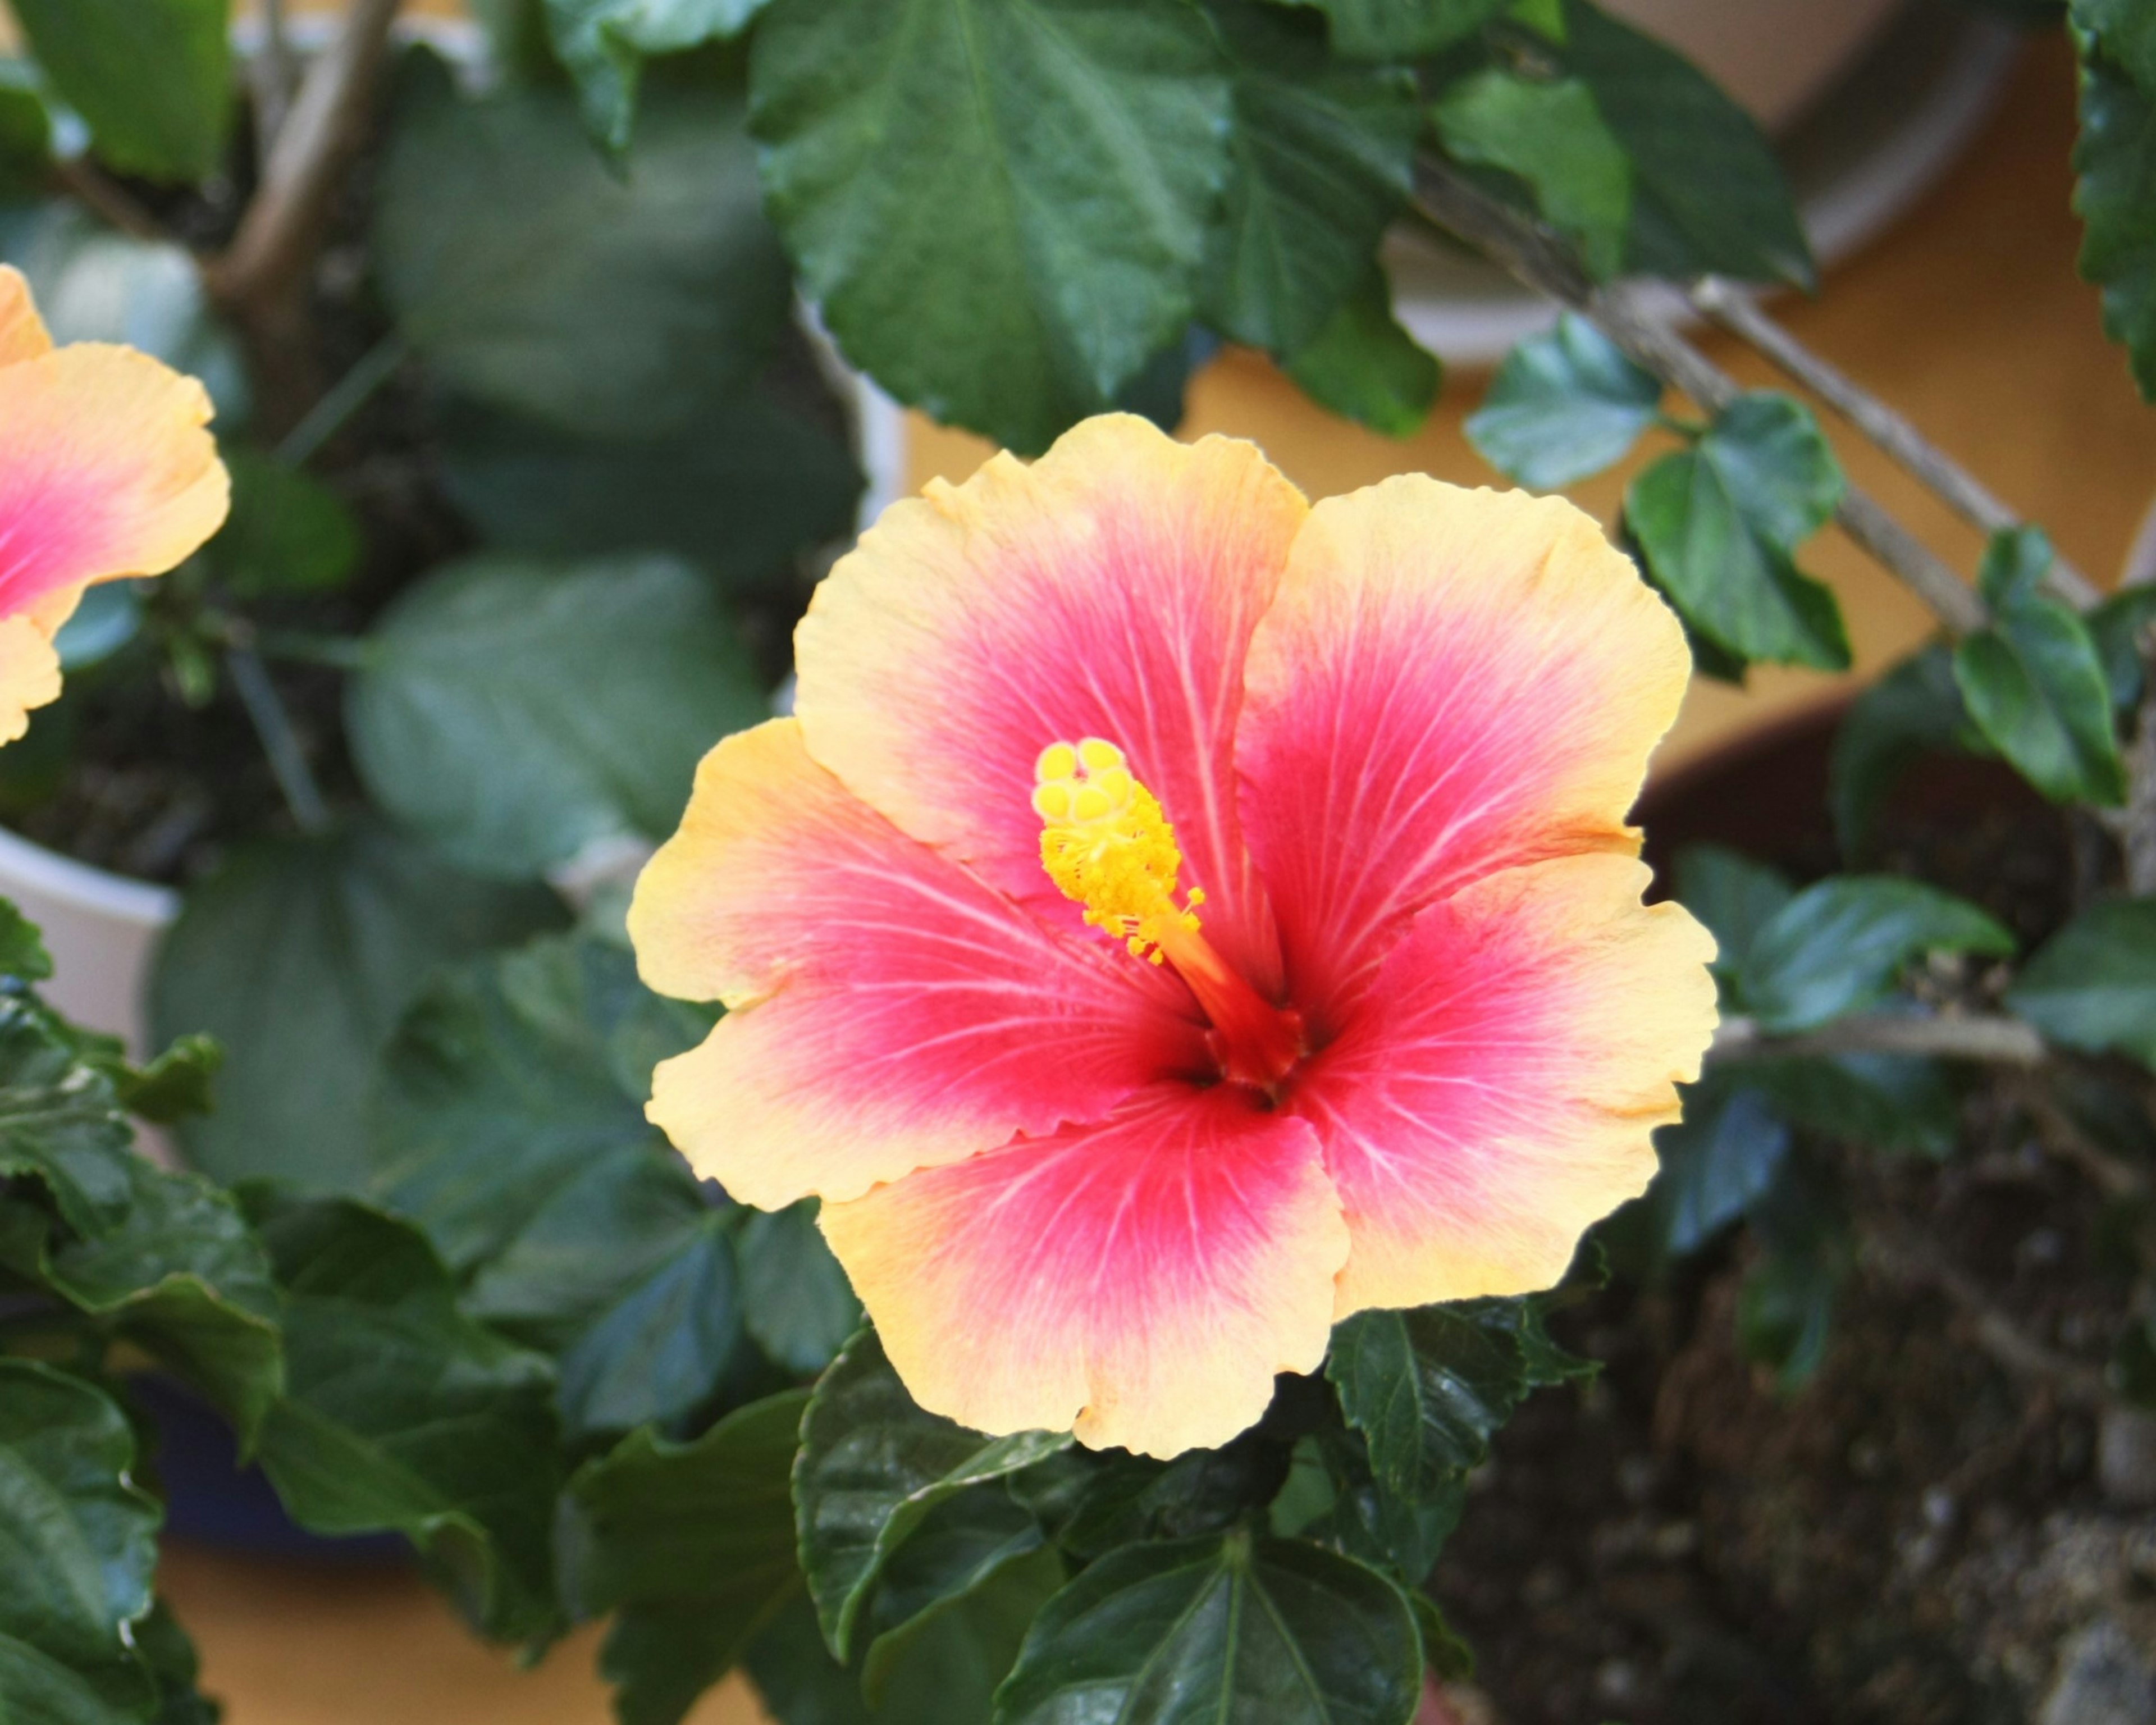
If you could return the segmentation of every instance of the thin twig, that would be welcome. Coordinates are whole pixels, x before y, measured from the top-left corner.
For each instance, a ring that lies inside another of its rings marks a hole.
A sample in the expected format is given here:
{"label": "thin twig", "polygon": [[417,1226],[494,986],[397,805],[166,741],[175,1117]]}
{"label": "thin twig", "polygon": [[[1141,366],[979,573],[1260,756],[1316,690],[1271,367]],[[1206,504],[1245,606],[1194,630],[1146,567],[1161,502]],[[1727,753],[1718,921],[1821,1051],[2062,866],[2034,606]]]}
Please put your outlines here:
{"label": "thin twig", "polygon": [[285,0],[263,0],[264,43],[249,69],[249,80],[254,101],[258,154],[265,157],[270,152],[289,114],[299,71],[288,33]]}
{"label": "thin twig", "polygon": [[[1417,187],[1421,214],[1469,242],[1526,285],[1583,313],[1634,360],[1711,412],[1718,412],[1742,393],[1740,386],[1688,342],[1646,297],[1621,285],[1599,287],[1587,276],[1562,238],[1490,196],[1440,162],[1424,158],[1418,164]],[[1960,636],[1984,628],[1989,615],[1976,591],[1866,494],[1849,485],[1836,511],[1836,520],[1852,539],[1917,593],[1949,634]]]}
{"label": "thin twig", "polygon": [[236,690],[264,747],[281,793],[297,825],[306,834],[319,834],[330,825],[329,812],[309,766],[290,716],[259,657],[249,647],[234,645],[226,649],[226,660]]}
{"label": "thin twig", "polygon": [[278,462],[292,469],[304,466],[393,375],[407,356],[408,350],[402,334],[393,331],[368,349],[308,411],[303,418],[278,443],[275,453]]}
{"label": "thin twig", "polygon": [[2063,1399],[2089,1407],[2102,1407],[2110,1399],[2102,1372],[2096,1367],[2061,1353],[2032,1337],[1992,1301],[1977,1282],[1912,1238],[1879,1234],[1866,1238],[1865,1255],[1872,1266],[1905,1285],[1930,1289],[1943,1296],[1969,1319],[1979,1345],[2010,1373],[2051,1388]]}
{"label": "thin twig", "polygon": [[2076,1168],[2107,1196],[2116,1199],[2138,1200],[2152,1195],[2151,1182],[2144,1173],[2097,1142],[2041,1084],[2023,1082],[2010,1091],[2011,1098],[2030,1117],[2036,1127],[2038,1142],[2049,1154]]}
{"label": "thin twig", "polygon": [[1753,1019],[1743,1017],[1726,1018],[1716,1032],[1709,1058],[1717,1062],[1769,1058],[1835,1055],[1867,1053],[1927,1056],[2028,1068],[2046,1063],[2051,1053],[2040,1033],[2018,1020],[1997,1015],[1915,1017],[1880,1014],[1848,1017],[1815,1030],[1791,1036],[1763,1033]]}
{"label": "thin twig", "polygon": [[261,181],[228,251],[206,268],[213,295],[226,305],[242,306],[278,299],[304,280],[345,169],[364,141],[369,110],[401,0],[354,0],[339,37],[311,66],[264,165]]}
{"label": "thin twig", "polygon": [[[1910,422],[1810,350],[1760,309],[1753,294],[1722,277],[1708,277],[1691,287],[1690,300],[1707,319],[1744,341],[1826,403],[1964,518],[1989,535],[2012,531],[2024,526],[2024,521],[1973,475],[1922,435]],[[2055,595],[2079,610],[2092,608],[2101,598],[2097,589],[2065,559],[2056,559],[2046,579]]]}
{"label": "thin twig", "polygon": [[116,229],[132,238],[162,244],[172,243],[172,233],[124,187],[86,157],[74,157],[57,162],[52,172],[59,187]]}

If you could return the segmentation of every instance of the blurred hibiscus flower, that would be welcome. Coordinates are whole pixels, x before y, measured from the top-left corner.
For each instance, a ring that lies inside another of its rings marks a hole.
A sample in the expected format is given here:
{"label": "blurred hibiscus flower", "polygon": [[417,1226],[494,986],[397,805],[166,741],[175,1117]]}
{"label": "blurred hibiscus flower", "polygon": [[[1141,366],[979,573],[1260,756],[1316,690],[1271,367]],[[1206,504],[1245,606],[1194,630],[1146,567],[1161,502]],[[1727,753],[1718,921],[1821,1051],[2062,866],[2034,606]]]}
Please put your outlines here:
{"label": "blurred hibiscus flower", "polygon": [[824,583],[798,635],[798,715],[725,740],[703,762],[684,822],[640,880],[629,926],[651,986],[731,1008],[704,1045],[659,1067],[650,1112],[701,1172],[766,1209],[819,1195],[824,1230],[919,1403],[979,1430],[1052,1429],[1161,1456],[1227,1440],[1263,1414],[1277,1372],[1317,1368],[1334,1321],[1356,1311],[1543,1289],[1563,1277],[1583,1230],[1648,1183],[1653,1128],[1672,1119],[1714,1026],[1711,939],[1681,908],[1641,904],[1648,875],[1625,817],[1684,691],[1689,660],[1677,622],[1589,519],[1566,503],[1404,478],[1313,507],[1250,444],[1214,437],[1186,447],[1134,418],[1081,424],[1031,467],[999,455],[966,484],[895,506]]}
{"label": "blurred hibiscus flower", "polygon": [[0,266],[0,743],[22,737],[31,710],[54,701],[61,688],[60,665],[52,641],[89,585],[108,579],[164,573],[197,550],[223,522],[228,503],[228,480],[206,429],[213,411],[203,387],[136,350],[90,342],[55,348],[19,272]]}

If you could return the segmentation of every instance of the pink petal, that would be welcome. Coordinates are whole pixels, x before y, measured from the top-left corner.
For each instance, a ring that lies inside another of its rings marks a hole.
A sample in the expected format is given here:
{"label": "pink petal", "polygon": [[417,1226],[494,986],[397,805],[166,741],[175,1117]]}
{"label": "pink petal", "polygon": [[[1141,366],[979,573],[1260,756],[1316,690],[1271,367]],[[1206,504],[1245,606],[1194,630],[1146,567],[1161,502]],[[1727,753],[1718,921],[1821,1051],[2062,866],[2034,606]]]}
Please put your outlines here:
{"label": "pink petal", "polygon": [[1276,906],[1294,995],[1321,1031],[1339,1017],[1408,920],[1435,899],[1500,869],[1573,851],[1636,850],[1637,835],[1624,824],[1653,747],[1675,717],[1690,668],[1678,623],[1589,518],[1561,500],[1458,490],[1418,475],[1318,504],[1296,543],[1278,598],[1253,640],[1238,750],[1245,828]]}
{"label": "pink petal", "polygon": [[982,1431],[1074,1429],[1082,1442],[1165,1456],[1226,1441],[1263,1415],[1277,1372],[1315,1370],[1330,1337],[1335,1276],[1348,1249],[1335,1197],[1319,1166],[1316,1139],[1305,1122],[1263,1110],[1236,1086],[1152,1088],[1104,1123],[1029,1141],[907,1178],[823,1212],[824,1228],[909,1389],[923,1406]]}
{"label": "pink petal", "polygon": [[644,978],[656,990],[686,999],[724,1000],[732,1009],[702,1045],[659,1066],[649,1114],[696,1166],[747,1203],[775,1209],[808,1194],[854,1198],[874,1184],[1071,1122],[1101,1118],[1137,1087],[1203,1060],[1201,1031],[1142,985],[1145,969],[1106,946],[1063,942],[941,854],[905,837],[807,756],[797,721],[780,719],[725,740],[702,762],[682,825],[639,878],[629,925]]}
{"label": "pink petal", "polygon": [[1287,1106],[1317,1128],[1354,1242],[1340,1282],[1338,1313],[1543,1289],[1560,1280],[1586,1227],[1645,1189],[1656,1168],[1650,1133],[1679,1115],[1676,1084],[1696,1078],[1716,1020],[1712,937],[1680,906],[1640,903],[1650,871],[1629,857],[1589,854],[1493,875],[1423,912],[1394,949],[1342,1035],[1295,1079]]}
{"label": "pink petal", "polygon": [[1262,888],[1248,864],[1234,794],[1231,757],[1249,639],[1275,590],[1290,542],[1307,511],[1301,496],[1249,444],[1213,437],[1185,447],[1135,417],[1110,416],[1084,422],[1031,467],[1000,454],[966,483],[894,506],[823,583],[797,636],[799,712],[813,755],[912,836],[944,848],[1060,927],[1081,928],[1079,908],[1062,900],[1041,872],[1040,823],[1030,805],[1035,757],[1046,744],[1095,736],[1120,744],[1174,825],[1185,861],[1182,883],[1204,890],[1206,936],[1260,988],[1277,981],[1277,949]]}

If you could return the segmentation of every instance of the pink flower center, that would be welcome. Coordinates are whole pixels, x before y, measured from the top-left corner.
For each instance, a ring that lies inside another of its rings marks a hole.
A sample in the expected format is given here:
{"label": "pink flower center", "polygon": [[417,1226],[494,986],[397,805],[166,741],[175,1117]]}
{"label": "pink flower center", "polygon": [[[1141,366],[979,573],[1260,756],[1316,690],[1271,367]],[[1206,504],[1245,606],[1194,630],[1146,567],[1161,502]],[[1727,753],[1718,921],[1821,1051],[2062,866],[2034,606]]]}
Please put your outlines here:
{"label": "pink flower center", "polygon": [[1083,907],[1085,922],[1122,942],[1133,957],[1173,966],[1188,987],[1210,1024],[1213,1048],[1224,1078],[1274,1093],[1307,1051],[1301,1016],[1267,1002],[1204,938],[1196,911],[1205,895],[1194,888],[1177,903],[1181,853],[1158,799],[1130,772],[1123,750],[1100,738],[1052,743],[1038,757],[1032,803],[1043,822],[1042,865],[1060,891]]}

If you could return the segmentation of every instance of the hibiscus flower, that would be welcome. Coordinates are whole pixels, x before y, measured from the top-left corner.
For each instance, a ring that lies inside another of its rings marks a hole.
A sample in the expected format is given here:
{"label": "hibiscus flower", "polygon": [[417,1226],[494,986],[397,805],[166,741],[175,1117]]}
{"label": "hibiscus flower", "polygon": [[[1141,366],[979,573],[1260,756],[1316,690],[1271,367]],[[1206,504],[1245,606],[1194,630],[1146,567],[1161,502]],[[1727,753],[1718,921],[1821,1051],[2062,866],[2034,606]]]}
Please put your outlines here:
{"label": "hibiscus flower", "polygon": [[1641,903],[1649,877],[1625,818],[1686,686],[1689,656],[1676,620],[1588,518],[1567,503],[1404,478],[1312,506],[1250,444],[1215,437],[1187,446],[1120,415],[1084,423],[1030,467],[999,455],[967,483],[894,506],[823,583],[798,633],[797,714],[725,740],[702,762],[682,825],[641,876],[629,921],[644,977],[657,990],[728,1006],[706,1043],[658,1067],[649,1113],[701,1173],[764,1209],[820,1196],[822,1227],[919,1404],[978,1430],[1074,1430],[1082,1441],[1164,1455],[1225,1441],[1264,1413],[1277,1373],[1317,1368],[1334,1322],[1359,1310],[1541,1290],[1562,1279],[1584,1230],[1648,1183],[1653,1128],[1673,1119],[1713,1029],[1712,941],[1681,908]]}
{"label": "hibiscus flower", "polygon": [[165,572],[192,553],[222,525],[228,504],[228,480],[206,427],[213,411],[201,384],[128,347],[85,343],[55,348],[18,272],[0,266],[0,744],[23,736],[31,710],[57,699],[62,682],[54,637],[94,582]]}

